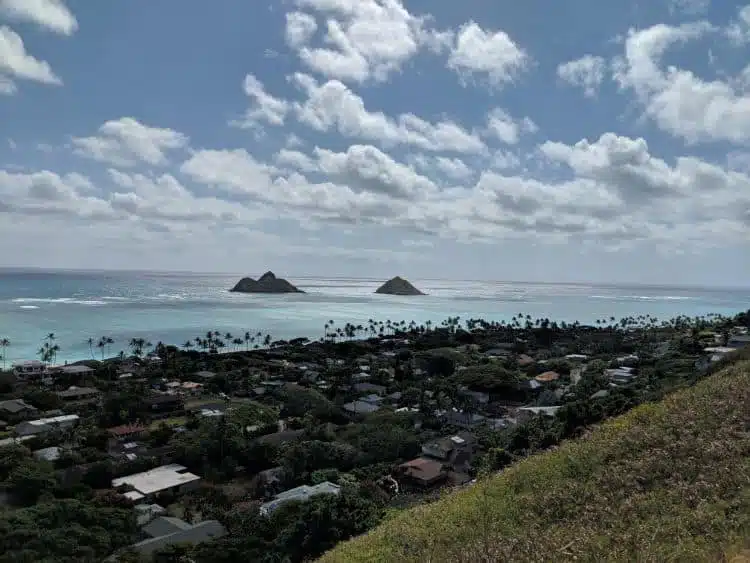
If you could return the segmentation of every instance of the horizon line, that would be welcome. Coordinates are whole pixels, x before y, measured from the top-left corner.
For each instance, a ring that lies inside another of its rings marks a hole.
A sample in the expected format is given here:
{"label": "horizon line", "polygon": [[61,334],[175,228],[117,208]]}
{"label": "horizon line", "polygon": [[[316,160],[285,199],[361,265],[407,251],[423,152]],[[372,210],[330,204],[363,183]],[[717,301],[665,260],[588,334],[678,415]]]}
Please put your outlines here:
{"label": "horizon line", "polygon": [[[497,279],[469,279],[417,277],[413,279],[421,281],[518,284],[531,284],[553,286],[579,286],[625,288],[629,287],[638,288],[726,290],[736,290],[745,291],[750,290],[750,286],[708,285],[700,284],[681,284],[638,282],[624,282],[564,281],[548,281]],[[248,277],[246,273],[226,271],[204,271],[128,268],[72,268],[29,266],[0,266],[0,273],[33,271],[43,273],[86,273],[157,274],[223,276],[235,276]],[[286,274],[280,276],[286,278],[302,279],[374,281],[382,281],[381,277],[362,277],[338,275],[321,276]]]}

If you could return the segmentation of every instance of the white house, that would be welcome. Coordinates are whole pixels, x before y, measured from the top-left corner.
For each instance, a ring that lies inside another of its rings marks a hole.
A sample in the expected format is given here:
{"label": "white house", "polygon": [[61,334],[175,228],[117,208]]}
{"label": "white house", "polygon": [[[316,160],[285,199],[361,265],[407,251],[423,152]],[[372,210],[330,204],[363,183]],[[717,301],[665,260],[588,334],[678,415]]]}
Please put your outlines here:
{"label": "white house", "polygon": [[28,381],[34,381],[44,379],[47,375],[47,368],[46,364],[38,360],[29,360],[13,364],[12,369],[14,374],[19,380]]}
{"label": "white house", "polygon": [[128,499],[135,501],[140,501],[145,498],[149,498],[161,492],[172,490],[181,492],[195,488],[202,478],[187,471],[185,467],[178,464],[170,464],[147,471],[112,480],[112,488],[118,488],[125,485],[129,490],[123,494]]}
{"label": "white house", "polygon": [[16,425],[15,430],[16,435],[22,437],[48,433],[57,430],[70,428],[76,425],[80,416],[73,414],[54,417],[22,422]]}
{"label": "white house", "polygon": [[260,508],[260,514],[266,516],[275,510],[284,503],[292,501],[308,501],[311,497],[323,494],[332,494],[336,495],[340,494],[341,486],[326,481],[313,486],[303,485],[278,494],[273,500],[263,504]]}

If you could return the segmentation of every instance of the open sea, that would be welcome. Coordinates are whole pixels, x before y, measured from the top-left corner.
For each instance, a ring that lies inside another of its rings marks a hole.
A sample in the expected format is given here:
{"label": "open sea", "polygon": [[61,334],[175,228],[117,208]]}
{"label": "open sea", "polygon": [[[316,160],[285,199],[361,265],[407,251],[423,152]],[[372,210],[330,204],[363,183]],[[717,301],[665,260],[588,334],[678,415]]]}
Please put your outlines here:
{"label": "open sea", "polygon": [[316,339],[323,336],[325,323],[332,318],[338,327],[348,323],[367,325],[367,319],[439,323],[449,316],[505,321],[520,313],[560,321],[589,323],[601,318],[648,314],[664,320],[678,315],[733,314],[750,308],[750,289],[687,288],[683,287],[521,283],[517,282],[409,280],[428,295],[415,297],[384,296],[372,293],[385,280],[340,278],[287,278],[307,294],[263,295],[239,294],[228,291],[241,276],[221,274],[15,270],[0,269],[0,338],[7,338],[12,343],[7,349],[7,362],[33,359],[47,333],[54,333],[60,349],[58,363],[92,357],[86,340],[107,336],[115,340],[109,351],[113,357],[133,338],[178,345],[214,329],[240,337],[246,332],[270,334],[274,340],[305,336]]}

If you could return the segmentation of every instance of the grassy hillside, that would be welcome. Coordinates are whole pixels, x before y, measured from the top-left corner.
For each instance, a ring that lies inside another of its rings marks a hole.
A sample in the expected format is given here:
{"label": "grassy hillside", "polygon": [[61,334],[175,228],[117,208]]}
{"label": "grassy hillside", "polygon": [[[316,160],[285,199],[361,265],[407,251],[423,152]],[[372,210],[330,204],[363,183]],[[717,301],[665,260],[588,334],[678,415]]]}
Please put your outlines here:
{"label": "grassy hillside", "polygon": [[339,546],[319,560],[324,563],[546,561],[670,561],[681,562],[721,560],[739,555],[736,560],[746,561],[750,539],[750,362],[743,361],[659,403],[642,406],[593,430],[588,437],[566,443],[555,451],[532,457],[500,474],[434,503],[396,514],[368,534]]}

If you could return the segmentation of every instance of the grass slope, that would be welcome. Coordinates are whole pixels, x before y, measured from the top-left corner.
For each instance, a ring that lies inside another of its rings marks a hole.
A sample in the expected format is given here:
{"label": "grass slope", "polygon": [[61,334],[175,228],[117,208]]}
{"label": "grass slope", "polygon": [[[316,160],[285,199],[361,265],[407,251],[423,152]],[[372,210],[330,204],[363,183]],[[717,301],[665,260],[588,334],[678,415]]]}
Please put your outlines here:
{"label": "grass slope", "polygon": [[750,362],[745,361],[730,367],[691,388],[677,392],[659,403],[644,405],[619,418],[604,423],[584,438],[564,443],[557,450],[532,457],[472,487],[430,504],[398,513],[367,534],[343,544],[321,558],[320,563],[547,561],[626,561],[683,562],[721,560],[736,556],[736,561],[749,561],[743,548],[750,547]]}

